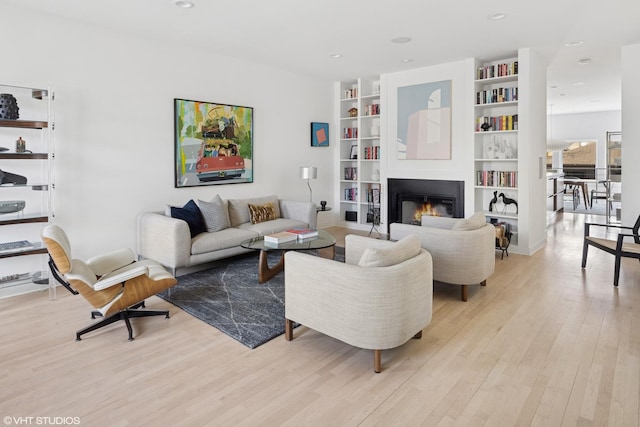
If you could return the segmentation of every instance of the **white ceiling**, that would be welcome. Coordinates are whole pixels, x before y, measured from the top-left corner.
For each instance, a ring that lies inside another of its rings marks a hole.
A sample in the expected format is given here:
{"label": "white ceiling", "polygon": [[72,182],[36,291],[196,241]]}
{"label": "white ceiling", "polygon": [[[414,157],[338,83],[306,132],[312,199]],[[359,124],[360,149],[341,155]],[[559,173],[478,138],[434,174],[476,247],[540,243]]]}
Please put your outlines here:
{"label": "white ceiling", "polygon": [[[548,78],[548,104],[552,104],[554,113],[620,110],[620,46],[640,43],[640,0],[537,0],[533,1],[461,0],[210,0],[193,0],[195,8],[181,9],[168,0],[0,0],[0,4],[29,8],[134,35],[196,47],[205,55],[221,54],[266,64],[304,74],[336,80],[381,74],[465,59],[472,57],[489,60],[511,55],[520,47],[539,48],[549,60]],[[405,44],[393,44],[390,39],[401,36],[411,37],[412,41]],[[488,15],[505,12],[507,18],[497,21],[489,20]],[[582,40],[582,45],[568,48],[564,43]],[[590,65],[578,65],[578,59],[591,58]],[[343,54],[341,59],[330,58],[333,53]]]}

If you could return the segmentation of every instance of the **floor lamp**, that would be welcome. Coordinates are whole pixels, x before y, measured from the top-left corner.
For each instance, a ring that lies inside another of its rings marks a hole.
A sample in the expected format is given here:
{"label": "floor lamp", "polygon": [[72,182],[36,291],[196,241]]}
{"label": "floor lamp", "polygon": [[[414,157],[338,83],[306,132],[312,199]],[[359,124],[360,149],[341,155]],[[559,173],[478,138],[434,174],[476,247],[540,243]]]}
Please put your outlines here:
{"label": "floor lamp", "polygon": [[300,168],[300,178],[303,179],[307,180],[307,182],[309,189],[310,193],[310,197],[309,201],[312,202],[312,189],[310,185],[310,180],[312,179],[316,179],[317,177],[317,167],[304,166]]}

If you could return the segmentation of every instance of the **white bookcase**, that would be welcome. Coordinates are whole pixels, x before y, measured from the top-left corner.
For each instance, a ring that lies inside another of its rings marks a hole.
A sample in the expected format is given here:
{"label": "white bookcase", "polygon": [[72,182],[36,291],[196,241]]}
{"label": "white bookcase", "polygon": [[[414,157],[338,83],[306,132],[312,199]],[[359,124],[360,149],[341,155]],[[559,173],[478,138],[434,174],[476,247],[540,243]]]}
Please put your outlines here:
{"label": "white bookcase", "polygon": [[379,225],[381,209],[382,187],[380,179],[380,160],[381,156],[380,131],[381,108],[380,99],[380,78],[362,78],[336,83],[338,104],[338,125],[339,156],[338,179],[340,215],[341,226],[363,228]]}
{"label": "white bookcase", "polygon": [[[509,252],[530,255],[543,246],[546,240],[546,190],[547,180],[545,163],[546,155],[546,63],[543,56],[533,49],[523,48],[512,56],[488,61],[477,60],[474,81],[474,134],[474,209],[484,211],[489,221],[508,223],[513,234]],[[495,192],[515,200],[518,205],[517,211],[514,205],[504,206],[501,199],[489,212],[489,206]],[[502,117],[501,121],[494,122],[489,130],[477,129],[481,117]],[[499,69],[499,64],[505,64],[506,73],[490,75],[479,75],[480,68]],[[483,175],[493,175],[495,181],[481,180]],[[483,97],[484,93],[491,93],[491,98]],[[509,89],[509,96],[505,96],[505,89]],[[514,67],[517,62],[517,73]]]}
{"label": "white bookcase", "polygon": [[504,204],[501,195],[506,198],[518,201],[519,197],[518,138],[519,126],[519,88],[518,57],[486,62],[477,61],[474,85],[475,94],[474,103],[475,120],[474,127],[475,199],[475,211],[482,211],[495,222],[506,224],[512,235],[511,244],[515,247],[518,243],[518,207],[514,204]]}

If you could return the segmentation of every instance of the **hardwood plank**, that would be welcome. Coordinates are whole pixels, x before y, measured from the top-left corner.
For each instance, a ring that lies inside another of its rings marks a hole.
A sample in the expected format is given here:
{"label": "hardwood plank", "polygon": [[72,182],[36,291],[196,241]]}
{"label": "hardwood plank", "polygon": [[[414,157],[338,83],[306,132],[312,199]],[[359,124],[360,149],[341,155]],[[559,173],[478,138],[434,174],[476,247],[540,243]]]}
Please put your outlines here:
{"label": "hardwood plank", "polygon": [[[398,348],[382,352],[383,372],[374,375],[372,351],[355,348],[302,326],[294,330],[294,341],[287,342],[282,335],[253,351],[156,296],[146,301],[149,308],[171,310],[171,319],[151,318],[133,319],[135,341],[128,342],[125,326],[116,324],[86,335],[81,342],[75,342],[75,331],[91,322],[87,303],[59,288],[57,301],[49,301],[45,292],[0,299],[0,408],[3,416],[78,416],[82,425],[198,425],[235,426],[275,425],[288,426],[349,425],[640,425],[640,262],[624,259],[619,289],[613,288],[613,256],[591,249],[586,269],[580,269],[584,215],[558,214],[548,226],[548,245],[529,257],[512,254],[501,261],[497,252],[495,273],[488,279],[486,287],[470,286],[468,302],[460,302],[458,287],[434,283],[433,319],[420,340],[412,340]],[[354,231],[333,227],[329,229],[342,247],[346,235]]]}

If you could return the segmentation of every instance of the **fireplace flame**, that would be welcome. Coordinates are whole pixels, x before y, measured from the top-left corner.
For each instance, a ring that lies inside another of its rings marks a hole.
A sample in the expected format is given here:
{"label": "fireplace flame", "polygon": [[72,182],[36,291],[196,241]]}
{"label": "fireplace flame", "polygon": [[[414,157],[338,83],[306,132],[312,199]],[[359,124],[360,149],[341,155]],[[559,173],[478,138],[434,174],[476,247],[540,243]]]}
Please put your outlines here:
{"label": "fireplace flame", "polygon": [[429,203],[424,203],[420,208],[416,209],[414,216],[414,220],[418,223],[420,223],[423,215],[436,216],[442,216],[440,212],[438,211],[436,207],[433,206]]}

